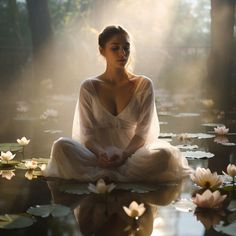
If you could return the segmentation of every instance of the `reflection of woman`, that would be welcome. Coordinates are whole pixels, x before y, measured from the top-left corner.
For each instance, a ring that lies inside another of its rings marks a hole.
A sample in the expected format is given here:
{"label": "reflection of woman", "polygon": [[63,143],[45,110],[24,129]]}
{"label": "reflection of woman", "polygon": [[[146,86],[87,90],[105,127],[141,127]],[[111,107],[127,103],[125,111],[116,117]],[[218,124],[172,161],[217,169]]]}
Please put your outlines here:
{"label": "reflection of woman", "polygon": [[51,158],[45,173],[46,176],[60,177],[67,179],[77,179],[83,181],[92,181],[106,177],[114,181],[169,181],[180,179],[189,174],[189,168],[186,159],[182,157],[178,149],[165,142],[158,139],[159,129],[159,124],[156,111],[154,91],[152,82],[148,77],[132,74],[125,68],[130,54],[130,41],[128,33],[122,27],[108,26],[99,36],[99,47],[101,55],[106,59],[106,69],[104,73],[98,76],[85,80],[80,87],[80,95],[77,104],[74,118],[73,131],[73,136],[74,140],[67,138],[61,138],[55,142],[52,148]]}
{"label": "reflection of woman", "polygon": [[[161,188],[155,192],[144,193],[142,194],[126,192],[113,192],[106,197],[99,195],[90,195],[82,200],[81,201],[79,206],[74,209],[74,213],[77,220],[80,226],[80,229],[83,235],[94,235],[98,236],[115,235],[113,236],[128,235],[132,231],[136,231],[135,234],[137,236],[146,236],[151,235],[153,229],[153,225],[154,215],[155,209],[154,204],[162,205],[166,205],[175,200],[179,193],[181,186],[180,184],[175,186],[166,186],[163,188]],[[136,221],[126,215],[122,207],[127,206],[134,200],[140,203],[144,203],[146,210],[142,216]]]}
{"label": "reflection of woman", "polygon": [[[114,190],[109,194],[84,194],[76,195],[64,193],[58,189],[62,184],[66,185],[67,184],[60,181],[49,181],[48,186],[51,192],[54,203],[65,205],[74,209],[75,218],[79,224],[80,229],[83,235],[97,235],[95,236],[104,235],[102,236],[111,235],[127,235],[133,230],[139,228],[139,231],[134,235],[144,235],[146,236],[151,234],[153,229],[153,216],[157,205],[167,205],[179,197],[180,192],[182,188],[182,184],[181,182],[175,185],[166,185],[161,186],[156,190],[152,192],[138,193],[121,190]],[[133,201],[140,203],[144,203],[146,210],[142,216],[136,222],[131,218],[127,216],[123,209],[123,206],[128,206]]]}

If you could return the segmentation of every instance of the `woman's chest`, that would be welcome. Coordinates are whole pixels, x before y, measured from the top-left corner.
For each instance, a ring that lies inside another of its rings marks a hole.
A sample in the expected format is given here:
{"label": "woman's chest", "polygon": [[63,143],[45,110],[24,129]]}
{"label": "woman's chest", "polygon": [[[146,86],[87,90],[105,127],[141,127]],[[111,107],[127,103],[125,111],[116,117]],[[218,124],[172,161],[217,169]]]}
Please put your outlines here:
{"label": "woman's chest", "polygon": [[110,113],[115,116],[119,115],[129,104],[131,101],[133,97],[135,89],[134,85],[126,84],[127,85],[113,87],[115,86],[100,86],[97,93],[99,102],[100,102],[103,107]]}

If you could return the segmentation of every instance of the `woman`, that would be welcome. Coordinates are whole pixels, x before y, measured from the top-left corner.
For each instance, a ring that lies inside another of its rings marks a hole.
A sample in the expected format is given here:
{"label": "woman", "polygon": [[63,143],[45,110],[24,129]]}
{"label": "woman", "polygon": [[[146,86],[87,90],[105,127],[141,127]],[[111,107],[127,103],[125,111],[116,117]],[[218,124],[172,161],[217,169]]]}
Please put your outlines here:
{"label": "woman", "polygon": [[188,175],[191,172],[186,160],[177,149],[166,142],[158,139],[159,129],[159,124],[156,111],[154,91],[152,82],[148,77],[135,75],[129,72],[126,67],[130,54],[130,41],[128,33],[121,26],[107,26],[99,36],[98,40],[100,53],[106,59],[106,69],[104,73],[96,77],[85,80],[80,87],[80,93],[75,112],[73,127],[73,140],[66,138],[61,138],[55,142],[52,148],[51,158],[45,172],[45,176],[60,177],[66,179],[75,179],[83,181],[94,181],[100,178],[107,178],[113,181],[120,181],[124,182],[137,181],[160,182],[178,180]]}

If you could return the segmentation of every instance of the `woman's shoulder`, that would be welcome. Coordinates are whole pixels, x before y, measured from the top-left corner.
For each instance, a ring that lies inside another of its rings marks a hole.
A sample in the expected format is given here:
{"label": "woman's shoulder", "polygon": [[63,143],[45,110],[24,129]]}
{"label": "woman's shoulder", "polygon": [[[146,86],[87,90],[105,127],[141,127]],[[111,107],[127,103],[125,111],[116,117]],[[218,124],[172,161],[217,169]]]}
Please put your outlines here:
{"label": "woman's shoulder", "polygon": [[135,75],[135,76],[138,80],[138,88],[140,89],[137,89],[141,92],[143,92],[150,88],[153,88],[153,81],[148,77],[144,75]]}
{"label": "woman's shoulder", "polygon": [[85,89],[89,91],[93,90],[93,87],[95,83],[99,80],[98,77],[94,76],[92,77],[87,78],[82,81],[81,82],[80,87],[83,89]]}

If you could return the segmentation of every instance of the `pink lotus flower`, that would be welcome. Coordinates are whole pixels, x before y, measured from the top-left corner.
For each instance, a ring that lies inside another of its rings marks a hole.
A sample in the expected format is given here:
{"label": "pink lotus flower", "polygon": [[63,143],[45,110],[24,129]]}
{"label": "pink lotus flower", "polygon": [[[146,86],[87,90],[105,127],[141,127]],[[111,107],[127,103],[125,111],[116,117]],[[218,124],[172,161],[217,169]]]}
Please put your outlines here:
{"label": "pink lotus flower", "polygon": [[198,207],[203,208],[212,208],[217,209],[221,207],[223,202],[227,196],[228,195],[221,195],[219,191],[217,190],[213,192],[212,192],[208,189],[204,191],[203,194],[196,194],[196,197],[193,198],[193,201]]}
{"label": "pink lotus flower", "polygon": [[234,178],[236,175],[236,166],[233,164],[229,164],[227,167],[227,171],[228,175]]}
{"label": "pink lotus flower", "polygon": [[222,183],[222,181],[219,175],[218,176],[216,172],[213,173],[208,169],[198,167],[195,172],[195,173],[190,176],[193,182],[197,184],[199,186],[205,188],[210,188],[220,186]]}
{"label": "pink lotus flower", "polygon": [[229,128],[227,128],[224,126],[219,126],[215,128],[214,129],[215,133],[218,135],[225,135],[229,132]]}

